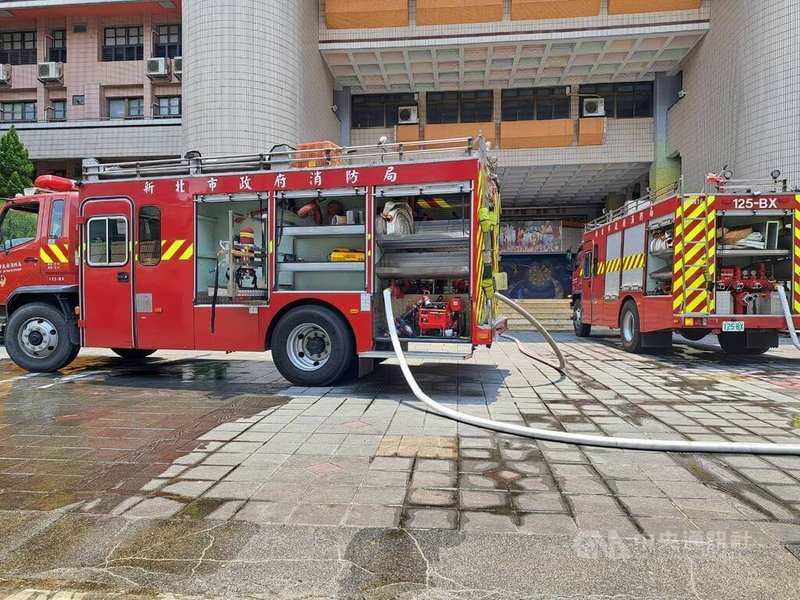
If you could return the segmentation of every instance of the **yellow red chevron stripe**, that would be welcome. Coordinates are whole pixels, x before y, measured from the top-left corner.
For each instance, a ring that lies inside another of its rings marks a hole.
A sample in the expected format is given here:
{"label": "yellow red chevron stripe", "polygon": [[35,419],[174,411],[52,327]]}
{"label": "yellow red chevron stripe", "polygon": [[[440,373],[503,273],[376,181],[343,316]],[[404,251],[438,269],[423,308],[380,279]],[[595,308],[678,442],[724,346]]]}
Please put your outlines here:
{"label": "yellow red chevron stripe", "polygon": [[181,239],[177,240],[161,240],[161,260],[164,261],[176,260],[181,261],[185,261],[189,260],[193,257],[194,251],[193,243],[190,241]]}
{"label": "yellow red chevron stripe", "polygon": [[56,243],[42,245],[39,250],[39,257],[42,262],[46,264],[58,263],[65,264],[69,263],[68,254],[69,246],[65,243],[60,244]]}
{"label": "yellow red chevron stripe", "polygon": [[796,199],[797,205],[794,214],[794,283],[793,306],[793,310],[795,314],[800,314],[800,195],[796,195]]}
{"label": "yellow red chevron stripe", "polygon": [[439,198],[433,198],[429,199],[417,199],[417,205],[422,208],[427,208],[431,209],[440,208],[452,208],[451,204],[443,199]]}
{"label": "yellow red chevron stripe", "polygon": [[713,291],[709,289],[709,282],[714,281],[716,269],[715,260],[716,224],[715,197],[691,196],[680,202],[676,208],[673,248],[674,252],[673,281],[673,309],[675,313],[708,313],[714,310],[715,304]]}

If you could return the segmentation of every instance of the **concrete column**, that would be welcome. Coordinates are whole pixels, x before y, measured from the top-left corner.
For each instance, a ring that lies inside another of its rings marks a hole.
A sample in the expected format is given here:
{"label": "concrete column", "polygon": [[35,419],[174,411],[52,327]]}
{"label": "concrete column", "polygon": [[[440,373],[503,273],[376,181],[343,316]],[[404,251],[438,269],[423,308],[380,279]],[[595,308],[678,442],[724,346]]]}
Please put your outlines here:
{"label": "concrete column", "polygon": [[663,73],[657,73],[654,85],[653,110],[654,122],[654,160],[651,166],[650,175],[650,186],[653,191],[659,190],[677,181],[681,175],[681,164],[679,159],[668,157],[667,137],[668,133],[667,124],[667,111],[678,98],[678,93],[680,89],[680,78],[676,76],[670,77]]}
{"label": "concrete column", "polygon": [[183,4],[184,136],[186,149],[198,150],[204,155],[266,152],[275,144],[328,139],[338,141],[341,133],[339,121],[333,113],[333,79],[319,52],[318,4],[309,0],[241,0],[233,4],[228,0],[185,0]]}

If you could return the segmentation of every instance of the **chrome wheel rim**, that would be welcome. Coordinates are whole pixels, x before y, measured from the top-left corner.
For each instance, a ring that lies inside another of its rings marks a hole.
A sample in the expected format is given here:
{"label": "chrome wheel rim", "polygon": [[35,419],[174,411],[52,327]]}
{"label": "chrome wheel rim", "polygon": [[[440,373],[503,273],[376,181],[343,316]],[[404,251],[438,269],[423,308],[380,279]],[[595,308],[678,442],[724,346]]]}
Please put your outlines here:
{"label": "chrome wheel rim", "polygon": [[582,310],[580,306],[579,305],[575,307],[574,312],[574,324],[576,328],[580,328],[582,324]]}
{"label": "chrome wheel rim", "polygon": [[623,317],[622,328],[622,332],[624,339],[628,342],[632,341],[634,334],[634,329],[635,325],[634,320],[634,316],[631,311],[627,311]]}
{"label": "chrome wheel rim", "polygon": [[56,328],[49,320],[39,317],[35,317],[24,322],[18,333],[18,342],[20,347],[29,357],[37,359],[45,359],[52,355],[58,347],[59,339],[58,333]]}
{"label": "chrome wheel rim", "polygon": [[292,330],[287,339],[286,346],[287,354],[293,366],[304,371],[314,371],[323,367],[330,358],[332,345],[328,333],[318,325],[311,323],[306,323],[297,326]]}

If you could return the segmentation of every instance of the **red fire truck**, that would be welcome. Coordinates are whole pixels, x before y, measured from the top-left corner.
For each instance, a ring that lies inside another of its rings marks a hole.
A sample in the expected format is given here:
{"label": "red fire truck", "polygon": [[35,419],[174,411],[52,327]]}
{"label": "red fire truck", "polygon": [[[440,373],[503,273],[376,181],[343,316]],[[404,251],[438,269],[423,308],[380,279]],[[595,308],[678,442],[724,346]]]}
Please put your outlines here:
{"label": "red fire truck", "polygon": [[[587,225],[576,264],[572,301],[574,329],[579,338],[589,336],[593,325],[619,328],[624,349],[630,352],[671,347],[673,331],[693,341],[715,333],[724,352],[732,354],[759,354],[778,346],[779,333],[787,330],[789,321],[800,328],[800,195],[789,193],[787,183],[774,171],[772,179],[748,182],[731,180],[728,173],[708,176],[713,191],[684,196],[679,183],[669,192],[633,202]],[[783,288],[792,314],[788,322],[778,289]]]}
{"label": "red fire truck", "polygon": [[73,361],[80,347],[110,348],[123,357],[137,360],[160,349],[272,351],[276,366],[287,379],[299,385],[328,385],[357,370],[363,375],[375,361],[391,356],[388,329],[383,314],[382,290],[392,287],[397,330],[403,342],[450,342],[467,357],[477,345],[490,345],[506,326],[497,309],[499,192],[481,135],[474,138],[420,142],[410,146],[381,143],[373,147],[341,148],[326,142],[252,156],[205,158],[191,152],[182,159],[110,164],[85,161],[83,182],[48,176],[36,179],[37,189],[7,202],[0,214],[0,314],[7,351],[14,362],[28,371],[56,371]]}

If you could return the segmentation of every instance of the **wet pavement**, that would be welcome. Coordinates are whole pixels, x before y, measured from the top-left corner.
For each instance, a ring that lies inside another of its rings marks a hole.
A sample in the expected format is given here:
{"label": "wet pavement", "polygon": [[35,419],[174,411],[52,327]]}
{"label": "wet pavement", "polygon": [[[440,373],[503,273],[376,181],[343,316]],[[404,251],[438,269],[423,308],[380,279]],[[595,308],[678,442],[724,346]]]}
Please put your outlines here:
{"label": "wet pavement", "polygon": [[[0,598],[74,600],[121,594],[303,598],[512,598],[627,594],[631,597],[797,597],[800,583],[800,513],[800,457],[665,454],[582,448],[499,435],[428,414],[411,398],[397,366],[387,361],[371,377],[336,388],[289,388],[267,355],[161,352],[138,367],[99,351],[83,353],[71,368],[58,375],[28,375],[0,359]],[[791,346],[746,359],[724,357],[710,342],[682,343],[666,356],[633,356],[623,353],[615,336],[596,336],[587,341],[561,335],[570,368],[564,376],[522,357],[510,342],[477,351],[473,360],[457,364],[429,361],[412,367],[421,387],[435,399],[465,412],[508,422],[575,432],[666,439],[752,441],[800,444],[800,356]],[[525,338],[544,353],[544,346],[531,334]]]}

